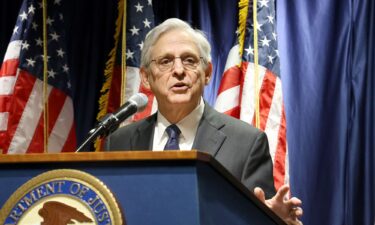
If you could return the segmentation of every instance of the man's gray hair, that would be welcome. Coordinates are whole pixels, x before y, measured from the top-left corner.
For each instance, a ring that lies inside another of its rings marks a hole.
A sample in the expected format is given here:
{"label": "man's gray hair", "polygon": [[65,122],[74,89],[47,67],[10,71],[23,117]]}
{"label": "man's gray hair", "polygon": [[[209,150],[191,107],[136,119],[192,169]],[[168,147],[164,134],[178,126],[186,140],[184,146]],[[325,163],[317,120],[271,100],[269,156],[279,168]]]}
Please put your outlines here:
{"label": "man's gray hair", "polygon": [[152,29],[146,36],[141,54],[141,67],[146,67],[150,64],[151,60],[151,50],[153,46],[163,34],[172,30],[182,30],[188,33],[196,44],[200,52],[200,56],[203,57],[203,61],[206,63],[211,61],[211,48],[205,34],[201,31],[197,29],[193,29],[189,24],[179,19],[175,18],[171,18],[166,20],[162,23]]}

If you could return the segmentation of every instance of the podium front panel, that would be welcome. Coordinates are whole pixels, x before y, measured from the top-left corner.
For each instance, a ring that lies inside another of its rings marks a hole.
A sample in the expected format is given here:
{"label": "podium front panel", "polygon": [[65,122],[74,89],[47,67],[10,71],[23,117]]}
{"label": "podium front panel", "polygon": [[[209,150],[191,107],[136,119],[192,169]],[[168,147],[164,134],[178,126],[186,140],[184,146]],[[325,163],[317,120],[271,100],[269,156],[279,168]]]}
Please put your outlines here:
{"label": "podium front panel", "polygon": [[126,224],[131,225],[207,225],[229,224],[234,225],[244,225],[281,224],[268,215],[246,195],[209,163],[198,160],[109,160],[72,161],[64,159],[51,162],[34,162],[0,163],[0,203],[2,207],[9,197],[21,186],[33,178],[45,172],[60,169],[72,169],[86,172],[100,180],[111,190],[118,202],[123,212]]}

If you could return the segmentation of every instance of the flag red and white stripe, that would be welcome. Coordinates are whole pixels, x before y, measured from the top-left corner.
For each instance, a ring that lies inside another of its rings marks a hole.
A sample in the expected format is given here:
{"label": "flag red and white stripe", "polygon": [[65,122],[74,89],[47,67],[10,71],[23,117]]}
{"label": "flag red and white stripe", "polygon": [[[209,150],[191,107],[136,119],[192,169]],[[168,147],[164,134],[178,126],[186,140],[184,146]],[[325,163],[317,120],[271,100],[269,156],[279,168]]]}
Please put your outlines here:
{"label": "flag red and white stripe", "polygon": [[[46,150],[44,144],[44,110],[43,82],[40,78],[43,67],[43,57],[40,55],[41,49],[34,41],[38,36],[37,26],[31,27],[30,24],[36,24],[36,14],[41,13],[41,9],[35,9],[37,4],[33,1],[29,1],[25,0],[20,10],[22,17],[17,20],[17,24],[3,60],[0,72],[0,147],[3,153],[11,154],[20,153],[55,152],[74,151],[76,147],[76,140],[74,120],[73,103],[71,97],[65,92],[70,84],[63,79],[63,84],[57,79],[67,77],[68,68],[67,64],[61,65],[54,63],[54,57],[62,57],[65,52],[60,46],[58,40],[60,36],[54,33],[48,43],[51,41],[52,48],[48,47],[52,56],[48,56],[49,72],[49,80],[47,90],[47,97],[49,102],[48,115],[48,145]],[[60,52],[60,56],[56,56],[56,50]],[[50,27],[51,33],[56,31]],[[59,59],[59,62],[64,62],[64,59]]]}
{"label": "flag red and white stripe", "polygon": [[[273,162],[273,172],[276,190],[285,183],[289,183],[288,162],[288,156],[286,132],[286,119],[284,107],[281,81],[280,76],[280,65],[279,56],[277,48],[277,37],[275,15],[275,1],[240,1],[239,26],[237,31],[238,39],[238,43],[230,50],[222,79],[218,91],[218,96],[214,107],[219,111],[242,120],[257,127],[266,133],[269,141],[270,152]],[[256,11],[252,8],[256,6]]]}
{"label": "flag red and white stripe", "polygon": [[214,107],[219,111],[240,119],[250,124],[255,125],[255,93],[259,94],[260,127],[267,135],[269,142],[270,152],[274,165],[274,175],[275,185],[277,188],[289,181],[288,170],[285,112],[284,109],[281,82],[280,78],[264,67],[259,65],[258,88],[255,92],[254,79],[254,64],[250,62],[242,62],[241,69],[239,65],[241,62],[238,53],[238,44],[230,52],[225,70],[218,93],[217,100]]}

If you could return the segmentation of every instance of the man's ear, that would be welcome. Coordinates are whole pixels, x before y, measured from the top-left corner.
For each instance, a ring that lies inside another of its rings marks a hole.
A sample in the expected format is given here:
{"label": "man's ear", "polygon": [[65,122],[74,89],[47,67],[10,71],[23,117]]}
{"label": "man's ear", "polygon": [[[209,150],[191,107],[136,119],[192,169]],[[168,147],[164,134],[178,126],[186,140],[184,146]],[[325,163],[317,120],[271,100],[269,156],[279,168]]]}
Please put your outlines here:
{"label": "man's ear", "polygon": [[207,69],[206,67],[205,74],[205,85],[209,85],[208,84],[212,76],[212,71],[213,67],[211,62],[208,62]]}
{"label": "man's ear", "polygon": [[148,73],[149,73],[148,69],[144,67],[141,67],[140,70],[141,82],[142,84],[145,88],[150,89],[149,77]]}

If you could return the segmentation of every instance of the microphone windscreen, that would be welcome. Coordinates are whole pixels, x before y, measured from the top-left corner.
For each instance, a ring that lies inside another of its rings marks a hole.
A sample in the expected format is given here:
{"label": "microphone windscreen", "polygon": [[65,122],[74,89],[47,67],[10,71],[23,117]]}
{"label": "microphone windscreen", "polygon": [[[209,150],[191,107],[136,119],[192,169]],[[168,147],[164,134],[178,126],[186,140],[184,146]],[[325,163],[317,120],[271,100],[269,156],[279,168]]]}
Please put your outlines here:
{"label": "microphone windscreen", "polygon": [[130,97],[128,101],[130,102],[128,103],[135,104],[137,107],[137,112],[141,112],[142,111],[146,108],[148,101],[148,99],[146,95],[142,93],[137,93]]}

